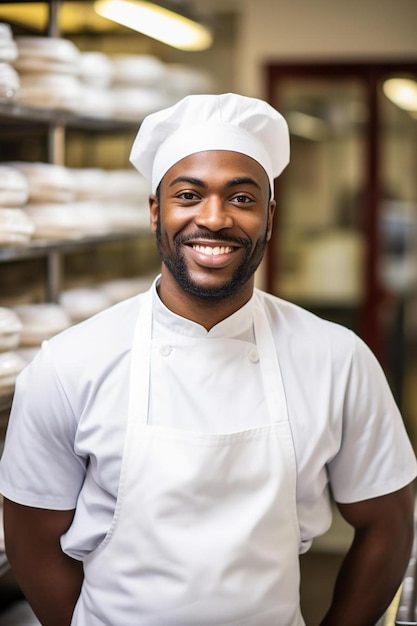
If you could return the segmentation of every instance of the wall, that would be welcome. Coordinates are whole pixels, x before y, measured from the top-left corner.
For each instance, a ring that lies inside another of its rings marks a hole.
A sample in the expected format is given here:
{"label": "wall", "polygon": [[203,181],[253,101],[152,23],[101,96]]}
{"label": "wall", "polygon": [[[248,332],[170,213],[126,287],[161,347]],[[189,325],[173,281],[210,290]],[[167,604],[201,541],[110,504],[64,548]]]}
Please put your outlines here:
{"label": "wall", "polygon": [[238,5],[240,11],[239,30],[236,45],[236,70],[234,88],[248,95],[265,96],[265,86],[262,68],[265,62],[299,60],[329,60],[373,58],[384,59],[417,58],[417,0],[349,0],[293,0],[239,0]]}

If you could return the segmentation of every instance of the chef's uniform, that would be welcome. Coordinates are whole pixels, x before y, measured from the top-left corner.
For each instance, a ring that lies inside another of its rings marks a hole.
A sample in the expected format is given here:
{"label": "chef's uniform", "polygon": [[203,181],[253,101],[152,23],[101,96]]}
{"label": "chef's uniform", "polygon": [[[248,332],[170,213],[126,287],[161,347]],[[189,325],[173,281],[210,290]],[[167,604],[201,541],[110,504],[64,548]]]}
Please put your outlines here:
{"label": "chef's uniform", "polygon": [[[151,295],[147,294],[137,323],[132,354],[129,413],[118,498],[113,522],[105,539],[84,561],[85,580],[72,622],[74,626],[98,626],[102,624],[130,626],[186,626],[233,625],[268,626],[272,624],[294,626],[303,624],[299,609],[299,572],[298,568],[299,534],[296,510],[296,464],[279,364],[266,315],[257,300],[254,309],[254,325],[257,349],[248,356],[246,348],[234,342],[198,340],[170,347],[180,362],[192,364],[196,350],[199,355],[199,367],[208,369],[224,366],[229,348],[235,350],[234,359],[259,360],[264,394],[268,401],[269,423],[264,426],[227,434],[199,433],[148,425],[149,385],[152,359],[151,322]],[[162,343],[153,354],[164,360]],[[169,389],[161,389],[160,393],[169,393]]]}

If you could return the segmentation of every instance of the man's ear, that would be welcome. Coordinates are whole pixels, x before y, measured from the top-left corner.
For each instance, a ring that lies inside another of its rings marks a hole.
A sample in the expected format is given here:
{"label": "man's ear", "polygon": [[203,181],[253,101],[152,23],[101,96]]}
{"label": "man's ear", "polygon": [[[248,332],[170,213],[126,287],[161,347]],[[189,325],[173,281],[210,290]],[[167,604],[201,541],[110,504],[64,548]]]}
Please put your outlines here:
{"label": "man's ear", "polygon": [[276,207],[276,203],[274,199],[269,202],[268,212],[267,233],[267,241],[269,241],[272,235],[273,219]]}
{"label": "man's ear", "polygon": [[154,234],[156,231],[156,227],[159,211],[159,203],[156,195],[150,195],[149,197],[149,201],[148,199],[150,211],[150,224],[151,230]]}

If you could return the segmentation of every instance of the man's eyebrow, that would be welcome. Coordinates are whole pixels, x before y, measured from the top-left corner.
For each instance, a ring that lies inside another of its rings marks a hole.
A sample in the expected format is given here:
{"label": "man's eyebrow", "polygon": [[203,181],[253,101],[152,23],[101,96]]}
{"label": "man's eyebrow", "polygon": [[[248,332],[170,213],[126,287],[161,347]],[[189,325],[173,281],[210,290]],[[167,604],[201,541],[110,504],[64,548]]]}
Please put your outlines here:
{"label": "man's eyebrow", "polygon": [[207,184],[202,180],[193,177],[185,176],[179,176],[174,179],[169,183],[169,187],[173,186],[178,183],[189,183],[189,184],[205,188],[207,187]]}
{"label": "man's eyebrow", "polygon": [[252,185],[256,187],[261,190],[261,187],[259,183],[254,179],[250,177],[245,176],[243,177],[236,177],[231,180],[227,182],[227,187],[231,187],[241,185],[247,184]]}
{"label": "man's eyebrow", "polygon": [[[204,188],[207,188],[207,183],[200,179],[188,176],[178,176],[169,183],[170,187],[178,183],[186,183]],[[246,176],[236,177],[227,182],[226,186],[229,188],[236,186],[247,184],[257,187],[258,189],[262,189],[261,188],[260,184],[254,179],[250,177]]]}

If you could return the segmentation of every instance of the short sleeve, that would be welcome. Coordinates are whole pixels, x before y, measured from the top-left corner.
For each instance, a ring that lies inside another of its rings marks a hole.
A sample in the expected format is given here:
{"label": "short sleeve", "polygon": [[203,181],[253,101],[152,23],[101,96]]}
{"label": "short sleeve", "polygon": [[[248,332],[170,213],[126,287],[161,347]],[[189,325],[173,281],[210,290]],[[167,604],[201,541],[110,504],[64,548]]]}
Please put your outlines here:
{"label": "short sleeve", "polygon": [[74,508],[85,475],[85,460],[74,452],[74,442],[77,426],[77,422],[51,359],[48,343],[44,342],[41,350],[31,363],[18,375],[11,414],[9,420],[4,449],[0,464],[0,492],[8,499],[27,506],[65,510]]}
{"label": "short sleeve", "polygon": [[376,358],[363,341],[352,333],[354,344],[352,359],[344,401],[342,440],[339,452],[328,465],[331,486],[336,501],[346,503],[377,497],[398,490],[412,481],[416,475],[416,458],[405,428],[402,417],[393,397],[384,373]]}

